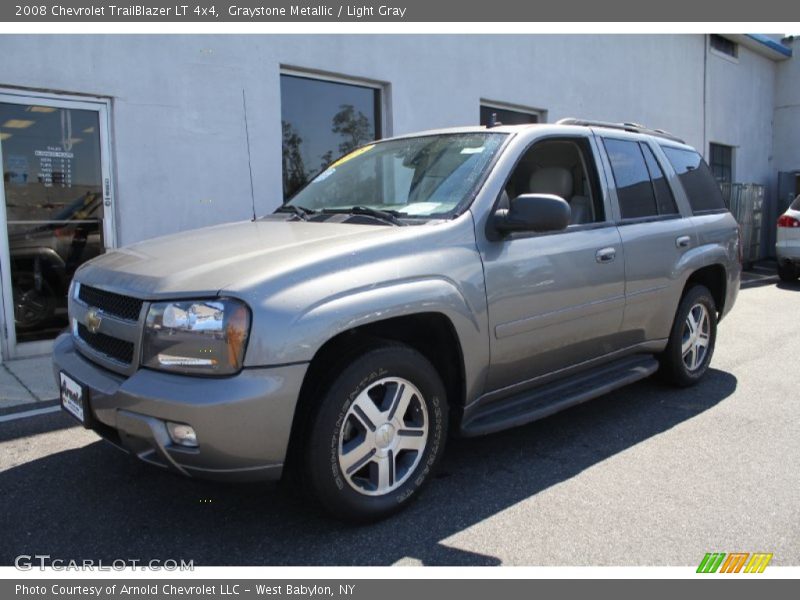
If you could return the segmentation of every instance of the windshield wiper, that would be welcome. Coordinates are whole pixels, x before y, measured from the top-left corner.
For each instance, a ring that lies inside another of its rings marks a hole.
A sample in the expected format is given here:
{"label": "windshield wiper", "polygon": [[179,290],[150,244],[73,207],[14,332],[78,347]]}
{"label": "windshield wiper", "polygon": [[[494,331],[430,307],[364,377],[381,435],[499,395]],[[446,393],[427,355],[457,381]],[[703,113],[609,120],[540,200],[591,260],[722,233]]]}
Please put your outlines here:
{"label": "windshield wiper", "polygon": [[276,213],[292,213],[300,218],[305,221],[309,220],[310,216],[316,212],[314,210],[299,206],[290,204],[285,204],[280,207],[273,212]]}
{"label": "windshield wiper", "polygon": [[321,212],[331,214],[344,214],[369,216],[396,226],[404,226],[405,224],[398,219],[406,214],[395,210],[381,210],[359,205],[346,209],[323,209]]}

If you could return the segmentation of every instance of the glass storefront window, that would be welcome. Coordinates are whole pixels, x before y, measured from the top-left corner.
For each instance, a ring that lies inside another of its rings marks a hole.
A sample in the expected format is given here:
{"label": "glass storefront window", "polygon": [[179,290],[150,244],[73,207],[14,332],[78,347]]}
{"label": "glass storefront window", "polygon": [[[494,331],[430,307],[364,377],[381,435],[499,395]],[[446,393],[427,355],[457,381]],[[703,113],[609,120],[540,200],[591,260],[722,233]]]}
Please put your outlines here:
{"label": "glass storefront window", "polygon": [[104,246],[102,237],[103,199],[99,119],[97,111],[64,108],[44,105],[0,103],[0,150],[2,154],[3,180],[12,298],[17,343],[50,339],[67,326],[66,295],[72,276],[80,264],[102,252]]}
{"label": "glass storefront window", "polygon": [[380,90],[363,86],[320,80],[290,75],[281,75],[281,105],[283,172],[283,197],[287,200],[337,158],[368,142],[381,138]]}

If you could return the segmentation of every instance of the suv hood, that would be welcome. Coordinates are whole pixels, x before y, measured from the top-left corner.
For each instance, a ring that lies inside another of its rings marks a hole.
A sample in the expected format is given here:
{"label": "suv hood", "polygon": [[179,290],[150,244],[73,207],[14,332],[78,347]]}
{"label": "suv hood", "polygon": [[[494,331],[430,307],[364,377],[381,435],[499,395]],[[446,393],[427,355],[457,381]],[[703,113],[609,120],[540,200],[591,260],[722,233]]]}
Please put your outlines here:
{"label": "suv hood", "polygon": [[239,222],[190,231],[149,240],[109,252],[88,262],[79,269],[76,278],[79,282],[152,299],[213,295],[237,282],[267,279],[270,273],[283,272],[289,269],[354,251],[364,245],[368,246],[383,238],[392,239],[399,233],[418,227],[396,227],[377,225],[268,220]]}

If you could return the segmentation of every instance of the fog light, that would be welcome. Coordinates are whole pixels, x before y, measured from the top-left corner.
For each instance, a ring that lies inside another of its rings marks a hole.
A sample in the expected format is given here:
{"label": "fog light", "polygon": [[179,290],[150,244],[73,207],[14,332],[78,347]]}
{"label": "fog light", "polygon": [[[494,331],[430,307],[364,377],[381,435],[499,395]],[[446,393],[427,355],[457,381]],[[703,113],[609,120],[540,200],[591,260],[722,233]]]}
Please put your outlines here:
{"label": "fog light", "polygon": [[193,448],[198,446],[196,434],[195,430],[190,426],[186,424],[171,422],[167,422],[167,426],[168,432],[173,442],[184,447],[191,447]]}

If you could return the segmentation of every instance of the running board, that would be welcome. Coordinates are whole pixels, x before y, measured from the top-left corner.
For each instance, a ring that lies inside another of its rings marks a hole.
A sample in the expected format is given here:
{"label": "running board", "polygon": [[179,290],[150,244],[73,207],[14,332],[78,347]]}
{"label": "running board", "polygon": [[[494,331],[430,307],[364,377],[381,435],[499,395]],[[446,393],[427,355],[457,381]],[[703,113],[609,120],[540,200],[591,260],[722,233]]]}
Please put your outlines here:
{"label": "running board", "polygon": [[474,412],[467,412],[461,426],[461,434],[468,437],[483,435],[526,424],[603,395],[621,387],[650,376],[658,369],[660,363],[651,355],[638,355],[628,357],[590,370],[576,376],[501,399],[482,406],[476,406]]}

